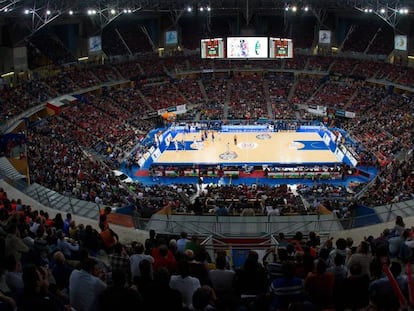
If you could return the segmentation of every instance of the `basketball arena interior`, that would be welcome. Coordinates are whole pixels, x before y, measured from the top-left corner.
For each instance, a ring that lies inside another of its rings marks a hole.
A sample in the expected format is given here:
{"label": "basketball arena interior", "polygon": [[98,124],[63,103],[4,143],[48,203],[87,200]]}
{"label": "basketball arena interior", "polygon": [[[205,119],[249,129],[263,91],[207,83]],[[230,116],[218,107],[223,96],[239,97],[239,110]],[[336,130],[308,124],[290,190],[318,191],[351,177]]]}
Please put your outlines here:
{"label": "basketball arena interior", "polygon": [[414,168],[413,164],[414,122],[413,96],[414,88],[413,1],[393,0],[368,0],[268,1],[260,0],[160,1],[54,1],[0,0],[0,131],[0,176],[5,184],[56,213],[69,213],[97,224],[100,209],[111,206],[110,223],[129,229],[129,236],[154,229],[158,234],[178,239],[182,231],[201,238],[213,258],[218,250],[234,249],[234,262],[242,263],[251,249],[265,255],[267,249],[278,244],[278,234],[282,232],[288,237],[316,232],[323,241],[340,233],[344,236],[375,237],[383,228],[392,226],[397,216],[403,216],[408,229],[414,212]]}

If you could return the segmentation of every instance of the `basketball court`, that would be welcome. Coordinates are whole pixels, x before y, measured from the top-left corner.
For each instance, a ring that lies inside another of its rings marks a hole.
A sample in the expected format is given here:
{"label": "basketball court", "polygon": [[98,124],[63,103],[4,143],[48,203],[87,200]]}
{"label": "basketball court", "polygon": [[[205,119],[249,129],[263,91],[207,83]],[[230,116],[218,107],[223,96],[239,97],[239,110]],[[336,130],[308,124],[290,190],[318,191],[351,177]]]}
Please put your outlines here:
{"label": "basketball court", "polygon": [[280,132],[240,132],[226,133],[210,132],[203,139],[201,138],[202,132],[192,133],[177,133],[167,147],[152,164],[169,164],[173,165],[182,164],[219,164],[232,165],[249,164],[254,165],[267,164],[296,165],[300,164],[309,165],[315,164],[322,165],[342,163],[335,155],[325,143],[317,132],[296,132],[292,131]]}

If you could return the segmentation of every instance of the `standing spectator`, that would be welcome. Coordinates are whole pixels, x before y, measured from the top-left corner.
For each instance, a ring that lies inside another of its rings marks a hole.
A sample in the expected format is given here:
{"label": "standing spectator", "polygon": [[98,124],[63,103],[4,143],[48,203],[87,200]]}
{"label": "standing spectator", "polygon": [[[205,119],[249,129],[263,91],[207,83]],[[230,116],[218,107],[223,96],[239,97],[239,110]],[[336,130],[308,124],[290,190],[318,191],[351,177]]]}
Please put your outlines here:
{"label": "standing spectator", "polygon": [[123,245],[119,242],[114,245],[114,252],[109,256],[111,269],[112,271],[116,270],[120,270],[125,276],[128,285],[130,284],[131,276],[130,263],[130,259]]}
{"label": "standing spectator", "polygon": [[217,297],[217,305],[222,305],[232,307],[231,309],[235,311],[236,306],[240,304],[240,299],[236,295],[234,288],[234,283],[235,271],[226,268],[227,264],[227,259],[225,255],[221,254],[216,257],[216,269],[210,270],[209,272],[209,276],[212,288],[215,290]]}
{"label": "standing spectator", "polygon": [[188,239],[188,235],[187,232],[183,231],[180,235],[180,239],[177,240],[177,254],[179,255],[183,255],[186,248],[186,244],[191,240]]}
{"label": "standing spectator", "polygon": [[195,256],[199,256],[198,255],[200,251],[201,246],[197,235],[194,235],[190,238],[192,239],[188,242],[187,243],[185,247],[186,250],[192,250]]}
{"label": "standing spectator", "polygon": [[153,249],[152,254],[153,259],[154,257],[154,261],[153,268],[155,273],[160,267],[164,267],[168,269],[168,270],[171,274],[175,272],[176,267],[177,263],[175,258],[171,251],[169,250],[167,245],[163,242],[163,244],[162,244],[156,248]]}
{"label": "standing spectator", "polygon": [[295,276],[295,268],[293,262],[284,262],[282,266],[283,275],[279,278],[274,279],[270,285],[271,301],[270,310],[283,310],[288,309],[289,305],[294,302],[303,301],[305,297],[304,292],[304,280]]}
{"label": "standing spectator", "polygon": [[170,284],[170,288],[178,290],[181,294],[183,301],[183,305],[187,308],[192,309],[192,297],[194,293],[197,289],[201,287],[200,281],[195,277],[190,276],[189,264],[187,260],[183,259],[178,262],[177,267],[177,274],[171,276]]}
{"label": "standing spectator", "polygon": [[343,256],[346,260],[347,254],[347,243],[345,239],[343,238],[338,238],[335,243],[336,247],[331,250],[329,254],[328,260],[327,262],[328,266],[333,266],[334,264],[334,259],[337,254],[339,254]]}
{"label": "standing spectator", "polygon": [[403,232],[405,229],[405,224],[403,220],[402,216],[398,215],[395,220],[395,222],[394,226],[392,230],[393,235],[396,236],[400,236]]}
{"label": "standing spectator", "polygon": [[102,230],[109,228],[109,223],[108,216],[112,211],[111,207],[108,206],[100,210],[99,217],[99,227]]}
{"label": "standing spectator", "polygon": [[369,243],[365,241],[361,241],[361,242],[358,247],[355,254],[348,255],[347,257],[346,264],[349,270],[352,265],[353,265],[357,263],[361,266],[361,272],[362,274],[366,274],[370,279],[370,267],[372,260],[372,256],[370,252],[369,245]]}
{"label": "standing spectator", "polygon": [[156,237],[156,231],[152,229],[149,232],[149,238],[145,240],[145,254],[147,255],[151,255],[152,253],[153,248],[157,247],[159,245],[157,245],[158,243]]}
{"label": "standing spectator", "polygon": [[345,306],[347,309],[356,310],[365,309],[369,302],[369,294],[368,290],[370,282],[370,278],[365,272],[364,274],[363,268],[360,263],[356,262],[349,266],[350,275],[345,281],[345,287],[343,288],[343,292],[345,295],[343,301],[345,301]]}
{"label": "standing spectator", "polygon": [[92,311],[97,310],[97,302],[98,298],[107,287],[106,283],[100,278],[104,277],[100,273],[98,266],[98,262],[92,258],[85,258],[81,261],[80,270],[74,270],[71,275],[69,281],[70,305],[77,311]]}
{"label": "standing spectator", "polygon": [[[371,282],[368,289],[371,303],[376,306],[381,307],[382,310],[400,310],[399,300],[394,290],[393,289],[390,281],[386,275],[383,276]],[[397,283],[404,296],[408,299],[408,284],[406,276],[401,274],[402,270],[401,264],[393,260],[389,268]]]}
{"label": "standing spectator", "polygon": [[214,311],[218,310],[215,308],[217,298],[214,289],[207,285],[203,285],[203,286],[197,289],[194,293],[192,299],[193,307],[195,311]]}
{"label": "standing spectator", "polygon": [[266,271],[262,264],[258,262],[259,257],[258,253],[254,251],[250,251],[246,259],[244,265],[240,269],[236,270],[235,281],[235,289],[237,293],[242,299],[244,304],[260,303],[268,289],[268,280]]}
{"label": "standing spectator", "polygon": [[167,268],[162,267],[154,273],[154,280],[147,285],[147,289],[142,292],[144,302],[144,306],[143,310],[160,310],[179,311],[183,311],[183,300],[179,291],[170,287],[171,276]]}
{"label": "standing spectator", "polygon": [[62,217],[62,215],[61,213],[57,213],[55,216],[55,218],[53,220],[55,229],[58,230],[64,230],[64,221]]}
{"label": "standing spectator", "polygon": [[141,277],[140,265],[139,267],[140,262],[144,260],[148,260],[151,264],[151,269],[154,262],[154,258],[150,255],[148,255],[144,254],[144,248],[143,244],[138,242],[134,247],[133,252],[133,254],[129,257],[131,274],[131,278],[132,280],[137,277]]}
{"label": "standing spectator", "polygon": [[316,270],[308,275],[305,280],[305,290],[309,296],[310,301],[315,305],[317,309],[333,308],[334,304],[333,297],[334,277],[333,273],[327,271],[327,264],[323,259],[319,259],[316,265]]}
{"label": "standing spectator", "polygon": [[63,224],[63,232],[67,235],[65,236],[69,236],[69,232],[70,224],[72,220],[72,214],[67,212],[66,217]]}

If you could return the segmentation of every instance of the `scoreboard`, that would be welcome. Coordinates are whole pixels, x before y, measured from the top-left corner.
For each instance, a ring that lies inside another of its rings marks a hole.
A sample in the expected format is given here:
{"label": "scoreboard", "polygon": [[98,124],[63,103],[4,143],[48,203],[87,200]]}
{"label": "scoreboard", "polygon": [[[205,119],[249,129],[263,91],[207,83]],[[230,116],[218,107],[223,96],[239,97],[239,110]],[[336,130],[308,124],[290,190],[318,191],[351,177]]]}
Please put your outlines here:
{"label": "scoreboard", "polygon": [[223,38],[216,38],[212,39],[202,39],[201,42],[201,58],[225,58],[225,55],[224,42]]}
{"label": "scoreboard", "polygon": [[201,44],[200,51],[202,59],[274,59],[293,58],[294,54],[293,49],[293,42],[291,39],[270,37],[229,37],[225,40],[224,38],[202,39]]}
{"label": "scoreboard", "polygon": [[269,40],[269,58],[293,58],[293,44],[291,39],[287,39],[275,38],[270,37]]}

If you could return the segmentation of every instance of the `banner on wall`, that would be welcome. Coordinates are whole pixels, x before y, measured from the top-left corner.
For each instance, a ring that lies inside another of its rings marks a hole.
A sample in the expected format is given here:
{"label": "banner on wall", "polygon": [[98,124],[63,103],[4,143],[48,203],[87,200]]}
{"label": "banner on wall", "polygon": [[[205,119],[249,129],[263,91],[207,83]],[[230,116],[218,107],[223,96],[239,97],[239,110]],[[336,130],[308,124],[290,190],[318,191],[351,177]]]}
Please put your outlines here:
{"label": "banner on wall", "polygon": [[319,33],[319,43],[321,44],[325,44],[330,45],[331,43],[331,38],[332,32],[329,30],[320,30]]}
{"label": "banner on wall", "polygon": [[394,49],[396,50],[403,51],[407,51],[407,36],[405,35],[395,35],[394,42]]}

